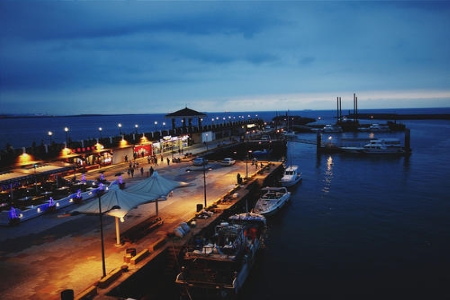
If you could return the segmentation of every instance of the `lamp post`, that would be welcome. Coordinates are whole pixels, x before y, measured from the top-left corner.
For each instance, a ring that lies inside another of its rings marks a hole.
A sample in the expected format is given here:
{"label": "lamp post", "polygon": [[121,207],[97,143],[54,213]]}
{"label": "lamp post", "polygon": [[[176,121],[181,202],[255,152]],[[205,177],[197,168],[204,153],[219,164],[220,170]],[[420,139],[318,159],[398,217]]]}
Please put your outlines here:
{"label": "lamp post", "polygon": [[103,214],[115,209],[120,209],[120,206],[115,205],[110,209],[102,213],[101,197],[104,193],[104,190],[100,189],[98,189],[96,194],[98,198],[99,208],[100,229],[101,239],[101,244],[102,264],[102,278],[106,276],[106,269],[105,256],[104,243],[103,224]]}
{"label": "lamp post", "polygon": [[35,190],[36,196],[38,196],[38,192],[37,181],[37,176],[36,172],[37,164],[34,164],[33,166],[34,170],[35,184]]}
{"label": "lamp post", "polygon": [[122,128],[122,124],[120,123],[118,123],[119,135],[123,134],[122,133],[121,128]]}
{"label": "lamp post", "polygon": [[69,129],[70,128],[66,127],[64,129],[66,137],[66,145],[68,145],[68,133]]}
{"label": "lamp post", "polygon": [[53,132],[52,131],[48,131],[48,134],[49,138],[51,144],[52,142],[52,138]]}
{"label": "lamp post", "polygon": [[138,124],[135,124],[135,133],[133,135],[133,140],[136,141],[136,135],[138,135],[138,126],[139,128]]}
{"label": "lamp post", "polygon": [[203,163],[203,175],[204,183],[203,181],[204,195],[204,207],[206,210],[207,205],[206,190],[206,163]]}
{"label": "lamp post", "polygon": [[101,140],[102,136],[102,127],[99,127],[98,130],[99,130],[100,138]]}
{"label": "lamp post", "polygon": [[246,156],[246,175],[245,179],[248,179],[248,165],[249,155],[252,151],[253,150],[248,150]]}

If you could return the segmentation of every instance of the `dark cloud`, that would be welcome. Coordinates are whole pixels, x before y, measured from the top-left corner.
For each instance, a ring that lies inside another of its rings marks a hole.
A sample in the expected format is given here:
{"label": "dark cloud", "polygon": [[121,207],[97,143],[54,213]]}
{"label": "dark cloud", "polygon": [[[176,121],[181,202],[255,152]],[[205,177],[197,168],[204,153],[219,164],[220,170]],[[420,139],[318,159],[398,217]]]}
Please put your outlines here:
{"label": "dark cloud", "polygon": [[2,1],[0,5],[0,75],[1,101],[21,104],[31,102],[31,94],[37,96],[52,109],[53,94],[68,91],[81,102],[86,101],[86,92],[92,98],[98,93],[106,93],[111,100],[118,101],[133,90],[133,101],[141,101],[140,91],[168,99],[176,99],[217,98],[223,96],[230,98],[250,95],[307,92],[342,89],[356,90],[360,88],[375,90],[421,88],[448,89],[450,55],[449,4],[445,2],[375,1],[324,2],[290,1],[282,2],[161,1]]}

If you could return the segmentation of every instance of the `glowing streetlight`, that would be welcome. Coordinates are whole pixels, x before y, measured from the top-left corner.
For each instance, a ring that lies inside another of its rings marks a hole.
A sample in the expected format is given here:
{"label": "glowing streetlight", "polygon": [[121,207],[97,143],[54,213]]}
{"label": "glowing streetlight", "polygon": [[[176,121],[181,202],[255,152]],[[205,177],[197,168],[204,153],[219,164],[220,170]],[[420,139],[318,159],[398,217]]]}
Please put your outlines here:
{"label": "glowing streetlight", "polygon": [[98,130],[99,130],[100,138],[102,138],[102,127],[99,127]]}
{"label": "glowing streetlight", "polygon": [[66,145],[68,145],[68,133],[69,129],[70,128],[66,127],[64,129],[66,137]]}
{"label": "glowing streetlight", "polygon": [[53,132],[52,131],[48,131],[48,137],[49,135],[50,144],[52,142],[52,138]]}
{"label": "glowing streetlight", "polygon": [[121,128],[122,128],[122,124],[120,123],[118,123],[119,135],[123,134],[122,133]]}
{"label": "glowing streetlight", "polygon": [[244,178],[248,179],[248,162],[250,153],[252,153],[252,150],[248,150],[247,154],[246,155],[246,177]]}

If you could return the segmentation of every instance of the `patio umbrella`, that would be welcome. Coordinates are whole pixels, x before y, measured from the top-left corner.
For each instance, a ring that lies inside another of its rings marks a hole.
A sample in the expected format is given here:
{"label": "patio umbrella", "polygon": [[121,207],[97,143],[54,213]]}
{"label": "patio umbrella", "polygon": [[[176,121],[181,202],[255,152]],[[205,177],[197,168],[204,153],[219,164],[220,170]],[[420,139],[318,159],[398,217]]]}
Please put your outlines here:
{"label": "patio umbrella", "polygon": [[[120,244],[119,218],[121,219],[131,210],[142,204],[145,204],[156,199],[137,194],[133,194],[120,189],[118,185],[112,185],[106,193],[102,194],[100,198],[101,206],[101,211],[111,216],[116,217],[116,230],[117,244]],[[85,204],[80,206],[71,212],[73,214],[99,214],[99,205],[98,201],[90,201]],[[118,206],[121,209],[111,209]]]}
{"label": "patio umbrella", "polygon": [[189,185],[188,183],[171,180],[162,177],[155,171],[152,176],[132,186],[127,189],[128,192],[145,196],[155,200],[156,211],[156,215],[158,215],[158,200],[162,199],[166,199],[168,194],[173,191],[173,189]]}
{"label": "patio umbrella", "polygon": [[189,185],[188,183],[184,182],[180,182],[164,178],[155,171],[152,176],[140,182],[135,184],[127,189],[127,192],[131,193],[145,196],[149,199],[155,200],[160,199],[165,199],[170,192],[176,188],[183,187]]}

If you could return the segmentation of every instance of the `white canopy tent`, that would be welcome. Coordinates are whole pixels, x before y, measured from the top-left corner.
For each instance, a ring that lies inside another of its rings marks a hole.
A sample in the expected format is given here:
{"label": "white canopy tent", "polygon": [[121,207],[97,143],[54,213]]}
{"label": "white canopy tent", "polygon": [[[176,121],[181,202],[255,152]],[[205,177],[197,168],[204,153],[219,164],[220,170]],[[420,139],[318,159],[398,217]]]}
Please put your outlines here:
{"label": "white canopy tent", "polygon": [[176,188],[186,186],[188,185],[188,183],[171,180],[161,177],[158,172],[155,171],[152,176],[137,183],[127,188],[127,192],[141,195],[145,195],[154,199],[162,199],[166,198],[168,194]]}
{"label": "white canopy tent", "polygon": [[[131,210],[142,204],[148,203],[153,201],[156,199],[151,197],[140,194],[133,194],[120,189],[118,185],[111,185],[108,191],[100,196],[100,200],[94,200],[80,206],[73,210],[72,213],[93,214],[100,214],[98,201],[101,203],[101,212],[115,217],[116,227],[116,234],[117,244],[120,244],[119,218],[123,221],[123,217]],[[120,207],[120,209],[112,209],[116,206]]]}
{"label": "white canopy tent", "polygon": [[[158,210],[157,205],[157,200],[165,200],[168,194],[176,188],[186,186],[189,184],[187,183],[174,181],[163,178],[156,171],[152,176],[130,187],[125,190],[121,190],[117,184],[112,184],[109,188],[109,190],[100,196],[101,208],[101,212],[116,217],[116,234],[117,244],[120,244],[119,218],[123,221],[123,217],[131,210],[142,204],[149,203],[155,201],[156,203],[156,215]],[[72,213],[92,214],[99,214],[99,205],[98,201],[92,201],[80,206],[72,211]],[[116,206],[120,207],[120,209],[112,209]]]}
{"label": "white canopy tent", "polygon": [[156,214],[158,214],[158,200],[165,200],[170,192],[177,188],[182,187],[188,186],[190,183],[176,181],[167,179],[161,176],[155,171],[152,176],[128,188],[127,187],[127,191],[134,194],[143,195],[150,197],[155,200],[156,206]]}

